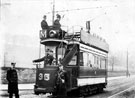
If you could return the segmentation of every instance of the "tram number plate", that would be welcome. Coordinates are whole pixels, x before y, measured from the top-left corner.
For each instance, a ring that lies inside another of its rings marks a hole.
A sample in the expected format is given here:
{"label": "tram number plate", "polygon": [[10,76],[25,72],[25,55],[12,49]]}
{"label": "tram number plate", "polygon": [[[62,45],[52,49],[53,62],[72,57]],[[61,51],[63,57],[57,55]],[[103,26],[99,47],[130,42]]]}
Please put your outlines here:
{"label": "tram number plate", "polygon": [[48,73],[44,74],[44,80],[48,81],[50,78],[50,74],[46,74]]}
{"label": "tram number plate", "polygon": [[39,80],[43,80],[47,81],[50,80],[50,74],[47,73],[43,74],[44,73],[39,73]]}

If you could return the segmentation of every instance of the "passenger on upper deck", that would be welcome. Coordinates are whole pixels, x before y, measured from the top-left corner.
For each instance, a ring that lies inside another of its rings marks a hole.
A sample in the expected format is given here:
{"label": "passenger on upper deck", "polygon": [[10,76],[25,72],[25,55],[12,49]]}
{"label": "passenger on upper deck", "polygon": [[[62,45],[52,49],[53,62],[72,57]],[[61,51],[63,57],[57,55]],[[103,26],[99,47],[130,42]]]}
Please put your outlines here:
{"label": "passenger on upper deck", "polygon": [[56,14],[57,18],[54,22],[54,27],[61,30],[61,26],[60,21],[61,17],[58,13],[57,16]]}
{"label": "passenger on upper deck", "polygon": [[57,16],[56,14],[57,18],[54,22],[54,23],[53,27],[58,30],[59,30],[59,39],[62,39],[65,35],[67,32],[65,32],[65,31],[61,29],[61,24],[60,23],[61,17],[58,13]]}
{"label": "passenger on upper deck", "polygon": [[43,19],[41,22],[41,26],[42,30],[48,29],[49,27],[47,22],[46,21],[46,14],[45,16],[44,14]]}
{"label": "passenger on upper deck", "polygon": [[32,61],[35,62],[33,63],[44,61],[44,66],[49,65],[47,64],[51,65],[54,58],[53,55],[53,51],[49,49],[47,49],[46,53],[47,51],[46,56],[43,57]]}
{"label": "passenger on upper deck", "polygon": [[40,30],[40,39],[45,38],[47,35],[47,29],[49,29],[48,23],[46,21],[46,14],[45,16],[44,14],[43,19],[41,22],[41,26],[42,30]]}

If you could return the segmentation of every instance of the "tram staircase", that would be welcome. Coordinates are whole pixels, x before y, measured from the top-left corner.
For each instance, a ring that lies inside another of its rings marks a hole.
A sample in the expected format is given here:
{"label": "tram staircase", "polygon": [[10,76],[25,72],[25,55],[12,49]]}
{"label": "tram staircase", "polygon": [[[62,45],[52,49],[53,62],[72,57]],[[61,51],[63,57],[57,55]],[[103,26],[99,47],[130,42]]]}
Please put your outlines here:
{"label": "tram staircase", "polygon": [[[77,45],[75,43],[72,48],[64,58],[63,57],[62,64],[63,66],[67,66],[72,59],[75,54],[77,53]],[[80,32],[72,35],[69,35],[63,38],[70,41],[72,40],[75,40],[80,38]]]}
{"label": "tram staircase", "polygon": [[74,43],[73,47],[64,58],[63,57],[62,64],[63,66],[67,66],[72,59],[73,57],[77,52],[77,45],[75,44]]}

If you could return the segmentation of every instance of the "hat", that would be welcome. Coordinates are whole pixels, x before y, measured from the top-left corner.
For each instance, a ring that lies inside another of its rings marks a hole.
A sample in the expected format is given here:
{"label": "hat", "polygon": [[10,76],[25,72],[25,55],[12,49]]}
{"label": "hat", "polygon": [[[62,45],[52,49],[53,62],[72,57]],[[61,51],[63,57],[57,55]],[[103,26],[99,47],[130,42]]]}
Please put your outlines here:
{"label": "hat", "polygon": [[50,50],[51,49],[46,49],[46,52],[49,52]]}
{"label": "hat", "polygon": [[44,15],[43,18],[46,18],[46,15]]}
{"label": "hat", "polygon": [[61,18],[61,17],[58,13],[57,16],[56,14],[57,18]]}
{"label": "hat", "polygon": [[11,62],[11,65],[15,65],[16,63],[15,62]]}

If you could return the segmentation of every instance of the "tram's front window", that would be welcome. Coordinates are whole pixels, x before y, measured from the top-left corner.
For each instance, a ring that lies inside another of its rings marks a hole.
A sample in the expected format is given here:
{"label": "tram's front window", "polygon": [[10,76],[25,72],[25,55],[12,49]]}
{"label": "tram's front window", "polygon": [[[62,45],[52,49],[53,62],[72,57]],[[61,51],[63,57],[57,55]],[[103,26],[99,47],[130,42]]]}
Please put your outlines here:
{"label": "tram's front window", "polygon": [[77,56],[75,55],[71,60],[69,63],[69,65],[75,66],[77,61]]}
{"label": "tram's front window", "polygon": [[[77,54],[75,54],[71,59],[68,65],[71,66],[76,66],[77,62]],[[72,52],[71,52],[73,48],[73,45],[68,45],[67,48],[65,55],[71,55],[72,57]]]}
{"label": "tram's front window", "polygon": [[62,60],[65,54],[65,52],[66,48],[64,47],[58,47],[57,51],[58,63],[59,64],[60,64],[60,60]]}
{"label": "tram's front window", "polygon": [[46,64],[48,66],[56,66],[56,46],[47,46],[46,45],[45,50]]}

